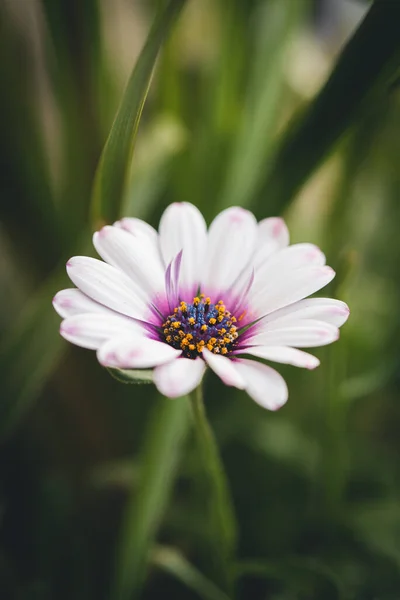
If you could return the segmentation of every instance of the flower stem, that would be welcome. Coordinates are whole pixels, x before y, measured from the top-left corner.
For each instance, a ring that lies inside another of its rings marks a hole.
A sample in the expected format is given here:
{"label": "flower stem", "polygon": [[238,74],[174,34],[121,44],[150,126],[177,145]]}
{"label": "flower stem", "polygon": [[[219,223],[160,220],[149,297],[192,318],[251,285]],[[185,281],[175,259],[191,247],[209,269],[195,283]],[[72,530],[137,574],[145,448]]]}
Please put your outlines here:
{"label": "flower stem", "polygon": [[213,557],[216,581],[229,595],[232,591],[233,584],[232,577],[232,563],[236,549],[237,527],[230,493],[226,476],[215,439],[206,416],[203,399],[201,385],[190,395],[191,404],[194,418],[195,429],[199,451],[204,468],[205,490],[209,525],[214,547]]}

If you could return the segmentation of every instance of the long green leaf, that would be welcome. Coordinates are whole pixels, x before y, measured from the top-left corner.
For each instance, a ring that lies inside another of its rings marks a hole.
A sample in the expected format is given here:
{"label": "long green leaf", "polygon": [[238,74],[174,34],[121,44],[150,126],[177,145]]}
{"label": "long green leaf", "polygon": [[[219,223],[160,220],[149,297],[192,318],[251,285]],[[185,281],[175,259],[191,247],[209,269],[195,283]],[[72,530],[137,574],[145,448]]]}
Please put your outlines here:
{"label": "long green leaf", "polygon": [[281,213],[299,189],[332,149],[335,143],[356,119],[359,111],[364,108],[367,102],[376,101],[389,93],[392,81],[400,64],[400,37],[399,33],[400,13],[400,2],[377,0],[371,7],[363,21],[342,52],[333,71],[322,90],[305,112],[296,122],[290,123],[282,138],[275,158],[266,165],[266,172],[259,191],[254,200],[254,209],[258,216],[265,216],[265,206],[268,201],[268,214]]}
{"label": "long green leaf", "polygon": [[159,568],[172,575],[198,594],[203,600],[230,600],[228,596],[216,586],[192,565],[185,558],[179,551],[174,548],[161,546],[157,546],[153,551],[152,556],[152,562]]}
{"label": "long green leaf", "polygon": [[0,438],[10,433],[14,427],[30,407],[32,402],[57,363],[63,352],[65,344],[58,332],[60,319],[52,308],[51,300],[57,290],[62,287],[60,274],[45,284],[31,301],[18,322],[9,332],[0,346],[0,388],[1,392],[0,411]]}
{"label": "long green leaf", "polygon": [[257,16],[256,39],[254,57],[242,118],[235,141],[226,180],[221,199],[221,207],[233,205],[247,205],[254,193],[262,172],[262,166],[269,157],[274,145],[273,134],[275,130],[278,110],[283,88],[283,68],[288,44],[308,4],[307,0],[299,0],[294,3],[290,0],[273,0],[260,6]]}
{"label": "long green leaf", "polygon": [[133,494],[126,510],[126,515],[122,525],[120,547],[117,559],[117,566],[114,590],[111,596],[113,600],[130,600],[138,597],[145,579],[147,566],[154,539],[170,495],[183,442],[189,423],[186,398],[173,399],[159,398],[148,428],[143,452],[141,468],[142,478],[137,491]]}
{"label": "long green leaf", "polygon": [[93,223],[97,227],[104,222],[111,222],[120,216],[120,210],[129,176],[131,160],[137,131],[142,111],[147,94],[158,53],[184,5],[187,0],[170,0],[165,9],[159,15],[153,25],[130,78],[101,157],[97,170],[95,179],[92,202],[92,213]]}

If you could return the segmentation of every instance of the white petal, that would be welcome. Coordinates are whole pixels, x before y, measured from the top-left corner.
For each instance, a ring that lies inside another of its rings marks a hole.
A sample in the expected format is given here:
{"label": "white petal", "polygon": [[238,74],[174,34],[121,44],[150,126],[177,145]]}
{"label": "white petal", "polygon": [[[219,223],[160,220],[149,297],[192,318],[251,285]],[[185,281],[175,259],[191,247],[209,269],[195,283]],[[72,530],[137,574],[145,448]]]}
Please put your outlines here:
{"label": "white petal", "polygon": [[200,358],[193,359],[183,358],[178,358],[168,363],[155,368],[154,373],[154,381],[157,388],[163,395],[173,398],[186,395],[198,386],[202,378],[205,368],[205,362]]}
{"label": "white petal", "polygon": [[286,403],[288,396],[288,391],[286,383],[280,374],[270,367],[261,363],[255,361],[244,359],[239,359],[235,361],[235,366],[246,382],[245,390],[251,396],[253,400],[263,407],[272,410],[276,410]]}
{"label": "white petal", "polygon": [[67,264],[67,271],[70,278],[75,285],[85,294],[97,302],[118,312],[139,319],[145,319],[149,318],[149,305],[143,300],[140,287],[125,274],[114,267],[94,258],[77,256],[70,259]]}
{"label": "white petal", "polygon": [[235,367],[235,365],[232,360],[222,355],[218,355],[211,352],[205,348],[202,353],[202,354],[208,365],[220,378],[226,385],[236,387],[243,390],[245,386],[245,381]]}
{"label": "white petal", "polygon": [[100,347],[97,354],[99,362],[104,366],[115,367],[123,369],[134,369],[151,368],[169,362],[180,355],[181,351],[175,349],[163,342],[147,338],[128,337],[125,333],[123,336],[110,339]]}
{"label": "white petal", "polygon": [[63,318],[66,318],[75,315],[85,313],[93,313],[100,312],[109,314],[113,312],[112,310],[96,302],[84,294],[79,290],[75,288],[62,290],[57,293],[53,299],[53,305],[58,314]]}
{"label": "white petal", "polygon": [[248,354],[263,359],[309,369],[314,369],[319,366],[320,362],[316,357],[310,354],[291,347],[267,346],[254,346],[243,349],[245,350],[235,352],[235,354]]}
{"label": "white petal", "polygon": [[156,248],[158,244],[158,234],[156,230],[150,225],[144,221],[140,219],[136,218],[132,218],[126,217],[114,223],[114,226],[123,229],[128,232],[132,234],[137,238],[139,238],[146,243],[151,242]]}
{"label": "white petal", "polygon": [[305,267],[325,265],[326,260],[324,255],[318,247],[312,244],[306,243],[301,243],[290,246],[279,251],[272,256],[266,257],[261,261],[259,251],[258,256],[259,261],[256,268],[255,275],[255,280],[253,286],[253,292],[255,296],[258,293],[265,293],[273,283],[283,277],[289,278],[294,270]]}
{"label": "white petal", "polygon": [[350,312],[346,303],[335,299],[321,298],[307,298],[274,312],[265,317],[260,324],[268,323],[279,319],[280,323],[288,319],[313,319],[330,323],[340,328],[347,320]]}
{"label": "white petal", "polygon": [[121,315],[100,313],[87,313],[69,317],[62,322],[60,328],[60,332],[63,337],[70,342],[82,347],[90,349],[97,349],[107,340],[115,336],[130,335],[135,338],[144,339],[146,334],[144,329],[139,325],[130,319]]}
{"label": "white petal", "polygon": [[257,247],[253,263],[256,269],[268,257],[289,244],[289,232],[285,223],[284,220],[278,217],[272,217],[260,221],[258,225],[258,230]]}
{"label": "white petal", "polygon": [[339,329],[333,325],[321,321],[305,320],[300,320],[281,325],[277,322],[268,323],[268,328],[248,339],[248,343],[254,345],[279,346],[310,347],[315,347],[327,345],[337,340],[339,336]]}
{"label": "white petal", "polygon": [[119,269],[128,275],[134,282],[138,289],[138,293],[146,300],[154,298],[156,294],[162,291],[164,287],[164,275],[165,271],[161,262],[160,258],[155,256],[152,248],[142,239],[130,234],[119,227],[105,226],[100,231],[95,233],[93,237],[93,243],[100,256],[108,263]]}
{"label": "white petal", "polygon": [[246,266],[248,266],[253,255],[257,238],[257,223],[253,214],[245,209],[237,207],[232,207],[221,212],[210,225],[209,236],[205,262],[205,271],[202,284],[202,291],[207,295],[216,295],[230,288]]}
{"label": "white petal", "polygon": [[159,227],[159,237],[160,247],[165,267],[183,250],[180,274],[180,287],[186,300],[190,301],[197,293],[200,281],[207,241],[206,225],[203,216],[197,208],[191,204],[184,202],[171,204],[165,211],[162,216]]}
{"label": "white petal", "polygon": [[262,291],[251,297],[250,304],[255,316],[263,316],[271,313],[276,310],[298,301],[316,292],[328,284],[335,277],[335,272],[329,266],[317,267],[312,266],[298,269],[290,273],[276,273],[275,279],[271,279],[268,286]]}

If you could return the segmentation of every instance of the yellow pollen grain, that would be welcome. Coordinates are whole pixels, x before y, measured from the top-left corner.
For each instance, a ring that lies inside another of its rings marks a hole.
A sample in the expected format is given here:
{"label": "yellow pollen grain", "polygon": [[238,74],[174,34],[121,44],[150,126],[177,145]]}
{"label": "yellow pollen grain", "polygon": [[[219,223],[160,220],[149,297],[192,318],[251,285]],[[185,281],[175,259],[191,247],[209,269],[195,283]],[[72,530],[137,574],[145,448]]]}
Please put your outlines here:
{"label": "yellow pollen grain", "polygon": [[221,349],[221,353],[223,354],[227,354],[228,351],[226,347],[224,347]]}
{"label": "yellow pollen grain", "polygon": [[169,330],[170,329],[166,328],[165,327],[164,332],[165,335],[168,334]]}
{"label": "yellow pollen grain", "polygon": [[206,297],[205,300],[205,304],[208,305],[211,303],[211,299],[210,297]]}
{"label": "yellow pollen grain", "polygon": [[208,343],[206,347],[207,347],[208,350],[212,351],[213,347],[212,344]]}
{"label": "yellow pollen grain", "polygon": [[226,333],[226,329],[224,328],[222,328],[219,330],[222,335],[224,335]]}
{"label": "yellow pollen grain", "polygon": [[194,325],[196,321],[195,322],[195,318],[192,317],[188,319],[188,321],[190,325]]}
{"label": "yellow pollen grain", "polygon": [[177,321],[175,322],[173,322],[172,325],[173,328],[177,329],[181,326],[181,322]]}
{"label": "yellow pollen grain", "polygon": [[204,346],[199,344],[197,344],[197,351],[200,353],[204,352],[203,351]]}
{"label": "yellow pollen grain", "polygon": [[193,344],[189,344],[189,350],[193,351],[194,350],[196,349],[196,346]]}
{"label": "yellow pollen grain", "polygon": [[188,341],[185,337],[181,342],[180,347],[181,345],[182,350],[185,346],[187,346],[189,342]]}
{"label": "yellow pollen grain", "polygon": [[169,344],[172,340],[172,337],[173,336],[169,335],[166,337],[166,340]]}
{"label": "yellow pollen grain", "polygon": [[216,321],[216,319],[214,318],[210,318],[209,320],[209,324],[211,325],[215,325]]}
{"label": "yellow pollen grain", "polygon": [[207,331],[208,328],[206,324],[205,324],[201,326],[201,331],[203,331],[203,332]]}
{"label": "yellow pollen grain", "polygon": [[186,339],[191,340],[193,339],[193,335],[189,333],[189,334],[186,335]]}
{"label": "yellow pollen grain", "polygon": [[195,297],[193,300],[193,304],[196,306],[198,306],[199,302],[200,304],[200,299],[199,297]]}
{"label": "yellow pollen grain", "polygon": [[179,336],[174,336],[173,340],[174,338],[174,341],[180,341],[180,340]]}

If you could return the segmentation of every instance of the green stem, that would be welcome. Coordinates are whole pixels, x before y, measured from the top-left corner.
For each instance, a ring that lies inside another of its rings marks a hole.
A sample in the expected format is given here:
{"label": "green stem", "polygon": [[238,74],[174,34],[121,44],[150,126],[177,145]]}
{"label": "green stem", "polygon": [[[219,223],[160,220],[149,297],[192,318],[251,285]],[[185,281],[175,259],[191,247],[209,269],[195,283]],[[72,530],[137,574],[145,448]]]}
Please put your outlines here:
{"label": "green stem", "polygon": [[214,436],[207,419],[204,406],[201,385],[190,396],[194,419],[198,447],[203,465],[205,478],[205,488],[210,531],[214,545],[213,559],[215,572],[215,580],[229,595],[232,591],[233,584],[232,577],[232,565],[236,548],[237,528],[231,497],[225,472]]}

